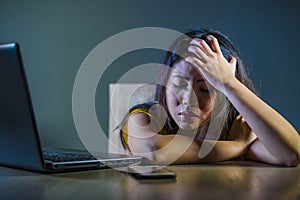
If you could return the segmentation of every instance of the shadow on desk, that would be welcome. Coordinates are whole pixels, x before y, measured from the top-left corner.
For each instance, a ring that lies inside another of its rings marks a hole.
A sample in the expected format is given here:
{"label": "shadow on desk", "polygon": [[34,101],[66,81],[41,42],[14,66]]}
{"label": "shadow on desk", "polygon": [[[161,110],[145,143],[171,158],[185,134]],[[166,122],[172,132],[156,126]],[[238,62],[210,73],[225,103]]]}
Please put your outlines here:
{"label": "shadow on desk", "polygon": [[19,177],[32,176],[37,175],[37,176],[41,175],[40,173],[36,173],[20,169],[14,168],[3,166],[0,165],[0,180],[3,177]]}
{"label": "shadow on desk", "polygon": [[237,159],[237,160],[228,161],[220,162],[211,163],[208,165],[219,166],[231,166],[248,167],[253,167],[260,168],[258,167],[273,168],[289,168],[289,167],[274,165],[269,164],[261,162],[252,161],[248,160]]}

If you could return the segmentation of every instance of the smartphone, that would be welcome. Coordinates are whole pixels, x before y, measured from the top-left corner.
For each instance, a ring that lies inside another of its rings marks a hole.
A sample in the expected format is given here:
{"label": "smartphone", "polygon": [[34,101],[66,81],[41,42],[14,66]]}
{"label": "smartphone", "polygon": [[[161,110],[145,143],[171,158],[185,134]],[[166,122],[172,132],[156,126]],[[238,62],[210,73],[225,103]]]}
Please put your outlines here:
{"label": "smartphone", "polygon": [[162,167],[164,166],[129,166],[128,168],[128,172],[132,175],[138,178],[143,179],[155,179],[172,178],[176,178],[177,174],[165,168]]}

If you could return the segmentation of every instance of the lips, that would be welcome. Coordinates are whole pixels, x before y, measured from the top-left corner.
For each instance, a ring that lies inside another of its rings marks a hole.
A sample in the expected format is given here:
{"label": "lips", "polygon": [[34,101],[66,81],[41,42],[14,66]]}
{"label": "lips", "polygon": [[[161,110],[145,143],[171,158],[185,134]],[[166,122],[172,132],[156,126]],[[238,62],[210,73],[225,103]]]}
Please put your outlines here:
{"label": "lips", "polygon": [[195,118],[200,118],[197,114],[192,112],[186,111],[182,111],[177,114],[184,117],[190,118],[194,117]]}

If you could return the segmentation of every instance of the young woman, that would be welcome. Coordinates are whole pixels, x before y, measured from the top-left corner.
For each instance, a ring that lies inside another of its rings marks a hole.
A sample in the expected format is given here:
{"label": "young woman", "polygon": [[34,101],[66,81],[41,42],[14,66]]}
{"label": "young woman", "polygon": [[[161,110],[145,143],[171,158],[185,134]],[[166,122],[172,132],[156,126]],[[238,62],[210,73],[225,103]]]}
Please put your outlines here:
{"label": "young woman", "polygon": [[[277,165],[292,166],[298,165],[300,161],[300,136],[290,123],[257,96],[250,80],[243,62],[236,48],[226,36],[217,31],[202,29],[187,32],[176,40],[163,58],[157,82],[155,101],[135,106],[131,109],[121,125],[120,136],[124,148],[134,154],[140,154],[157,163],[202,163],[224,161],[240,157]],[[219,125],[219,129],[214,127]]]}

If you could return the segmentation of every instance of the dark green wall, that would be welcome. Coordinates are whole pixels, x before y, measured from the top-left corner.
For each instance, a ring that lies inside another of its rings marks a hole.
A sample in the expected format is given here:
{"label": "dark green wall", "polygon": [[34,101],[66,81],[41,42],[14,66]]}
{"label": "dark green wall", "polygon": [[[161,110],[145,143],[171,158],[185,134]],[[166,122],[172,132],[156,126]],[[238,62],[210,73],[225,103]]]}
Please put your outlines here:
{"label": "dark green wall", "polygon": [[[300,15],[300,7],[298,1],[262,1],[258,0],[246,1],[165,1],[161,0],[141,1],[94,1],[90,0],[80,1],[66,1],[0,0],[0,43],[15,41],[21,45],[23,59],[32,95],[33,104],[37,114],[37,119],[43,143],[52,146],[59,146],[80,147],[81,143],[76,133],[72,116],[72,89],[75,76],[80,65],[89,52],[102,41],[115,34],[132,28],[152,26],[169,28],[181,31],[198,26],[219,29],[231,37],[237,44],[243,56],[251,67],[254,80],[260,86],[262,98],[270,104],[291,121],[296,128],[300,131],[300,120],[298,116],[300,112],[300,86],[298,82],[300,69],[299,63],[300,27],[299,19]],[[112,82],[133,66],[149,62],[158,62],[162,52],[150,51],[134,52],[123,56],[110,66],[106,73],[106,78],[100,82],[101,95],[97,94],[96,99],[101,99],[104,106],[97,106],[102,113],[98,115],[101,124],[107,132],[108,121],[107,96],[107,83]]]}

